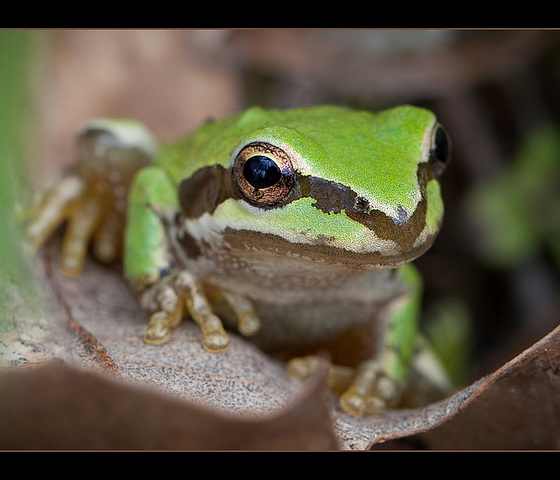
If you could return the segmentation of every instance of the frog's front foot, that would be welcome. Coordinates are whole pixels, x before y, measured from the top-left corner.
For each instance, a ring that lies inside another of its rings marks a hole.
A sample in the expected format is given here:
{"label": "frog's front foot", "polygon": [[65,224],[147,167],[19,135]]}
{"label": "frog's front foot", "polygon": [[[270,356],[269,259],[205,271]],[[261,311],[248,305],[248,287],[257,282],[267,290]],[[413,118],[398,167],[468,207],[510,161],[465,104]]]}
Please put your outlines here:
{"label": "frog's front foot", "polygon": [[156,150],[155,142],[143,125],[132,121],[104,120],[93,120],[84,126],[79,133],[77,148],[77,163],[59,170],[58,175],[52,178],[38,196],[33,207],[23,214],[27,223],[26,238],[33,252],[65,221],[67,226],[63,241],[61,259],[63,273],[69,276],[77,276],[81,271],[88,248],[91,242],[96,258],[104,262],[112,262],[120,257],[126,216],[128,190],[132,179],[138,170],[149,163]]}
{"label": "frog's front foot", "polygon": [[[170,339],[172,328],[179,324],[183,315],[188,314],[201,328],[203,335],[203,344],[207,351],[216,353],[224,351],[229,347],[230,341],[221,320],[212,310],[201,283],[188,271],[183,270],[175,274],[168,275],[145,290],[140,299],[143,307],[151,313],[150,321],[143,340],[150,345],[162,345]],[[259,327],[258,319],[250,303],[244,299],[230,293],[222,293],[237,315],[239,331],[245,335],[250,335],[256,332]]]}
{"label": "frog's front foot", "polygon": [[46,240],[61,223],[69,219],[68,228],[64,238],[62,256],[62,269],[65,274],[72,276],[80,271],[87,244],[96,226],[101,210],[98,205],[86,198],[87,182],[74,168],[70,167],[66,169],[61,169],[58,176],[52,179],[42,192],[33,207],[25,212],[25,219],[29,221],[26,231],[26,239],[33,253]]}
{"label": "frog's front foot", "polygon": [[[402,389],[400,382],[388,376],[379,362],[374,359],[360,364],[357,368],[345,367],[330,364],[327,382],[331,390],[340,395],[340,404],[343,410],[355,416],[378,414],[382,413],[388,409],[395,407],[400,399]],[[288,371],[294,378],[303,378],[311,374],[323,360],[315,356],[310,356],[292,359],[288,364]]]}

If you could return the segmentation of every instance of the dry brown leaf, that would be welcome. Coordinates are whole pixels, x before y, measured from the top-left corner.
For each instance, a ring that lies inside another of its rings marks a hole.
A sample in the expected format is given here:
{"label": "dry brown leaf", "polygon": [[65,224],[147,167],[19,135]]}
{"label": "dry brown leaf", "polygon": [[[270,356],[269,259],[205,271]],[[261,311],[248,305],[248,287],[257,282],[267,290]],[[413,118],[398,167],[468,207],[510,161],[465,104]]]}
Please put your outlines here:
{"label": "dry brown leaf", "polygon": [[[165,347],[146,346],[141,340],[147,319],[129,290],[118,268],[103,266],[89,258],[83,275],[74,279],[64,277],[58,270],[59,239],[47,244],[40,274],[47,288],[43,309],[28,312],[12,285],[12,300],[7,307],[12,313],[4,340],[4,364],[11,363],[13,367],[4,369],[0,402],[1,448],[30,448],[267,449],[353,449],[418,447],[435,449],[528,448],[558,448],[560,427],[559,410],[560,328],[553,332],[501,368],[449,398],[424,408],[392,411],[378,416],[356,418],[342,412],[320,377],[303,384],[289,378],[282,363],[260,351],[247,340],[232,333],[230,349],[224,354],[209,354],[201,347],[201,335],[193,321],[184,320]],[[182,428],[173,424],[175,415],[185,419]],[[199,429],[213,433],[210,437],[198,434]]]}
{"label": "dry brown leaf", "polygon": [[158,449],[177,450],[228,449],[293,449],[324,450],[333,449],[337,446],[327,409],[320,407],[325,404],[318,400],[322,393],[321,378],[316,378],[293,404],[268,416],[235,416],[153,391],[108,375],[102,375],[89,369],[77,368],[65,363],[48,362],[37,366],[13,369],[2,376],[2,394],[0,398],[0,449]]}
{"label": "dry brown leaf", "polygon": [[423,445],[433,449],[560,449],[560,328],[559,326],[541,340],[480,382],[469,398],[455,416],[431,431],[410,440],[415,445]]}
{"label": "dry brown leaf", "polygon": [[7,306],[13,313],[3,338],[2,365],[13,365],[3,369],[0,378],[0,449],[19,449],[303,449],[324,450],[338,447],[325,399],[324,373],[302,385],[291,382],[280,365],[267,361],[260,352],[232,339],[232,347],[226,355],[209,355],[201,347],[198,332],[192,323],[185,321],[168,347],[152,348],[143,344],[142,337],[146,317],[136,304],[117,272],[90,261],[85,275],[75,280],[62,278],[47,255],[43,277],[55,295],[47,295],[42,317],[33,310],[29,312],[14,289]]}
{"label": "dry brown leaf", "polygon": [[448,32],[447,39],[443,36],[447,32],[439,32],[440,40],[430,41],[417,36],[427,32],[412,32],[415,42],[411,38],[409,48],[403,47],[402,40],[403,32],[397,32],[396,37],[388,37],[386,32],[356,31],[334,32],[330,30],[297,30],[270,29],[264,30],[235,32],[233,44],[255,71],[262,71],[271,76],[278,76],[311,86],[310,90],[363,99],[381,98],[395,102],[412,98],[441,97],[484,82],[510,74],[534,58],[550,44],[551,36],[542,31],[481,32],[459,42],[453,42],[453,32]]}
{"label": "dry brown leaf", "polygon": [[[261,352],[246,340],[232,333],[232,346],[226,354],[210,355],[201,346],[201,336],[193,322],[186,320],[175,330],[171,342],[163,347],[146,346],[141,339],[148,318],[140,309],[117,268],[108,268],[88,259],[84,274],[76,279],[64,278],[57,269],[58,241],[47,245],[43,274],[52,294],[47,300],[49,313],[42,318],[21,316],[22,304],[15,303],[11,338],[13,367],[5,369],[0,406],[0,420],[3,426],[0,448],[58,448],[275,449],[352,449],[417,447],[430,448],[558,448],[558,416],[560,331],[556,330],[500,369],[442,402],[415,410],[395,410],[379,416],[356,418],[341,412],[334,397],[328,395],[322,378],[314,378],[303,384],[290,379],[281,363]],[[184,419],[184,425],[176,426],[176,415]],[[200,435],[199,431],[212,432],[210,436]],[[31,363],[40,365],[32,368],[22,366]]]}

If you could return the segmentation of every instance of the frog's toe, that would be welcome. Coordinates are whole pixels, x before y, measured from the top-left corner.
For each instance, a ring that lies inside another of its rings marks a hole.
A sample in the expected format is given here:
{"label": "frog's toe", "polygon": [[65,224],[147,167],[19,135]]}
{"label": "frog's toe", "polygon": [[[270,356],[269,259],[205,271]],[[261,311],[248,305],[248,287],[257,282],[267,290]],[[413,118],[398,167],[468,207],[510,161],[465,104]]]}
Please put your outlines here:
{"label": "frog's toe", "polygon": [[99,224],[103,213],[102,207],[95,198],[87,197],[72,214],[69,220],[67,230],[64,237],[62,251],[62,256],[61,260],[63,273],[69,276],[77,276],[81,271],[88,248],[89,243],[96,229]]}
{"label": "frog's toe", "polygon": [[382,413],[388,409],[395,407],[400,398],[401,390],[401,386],[399,382],[388,377],[374,364],[369,363],[360,367],[349,388],[340,396],[340,404],[343,410],[355,416],[371,415]]}
{"label": "frog's toe", "polygon": [[32,250],[36,251],[56,229],[68,217],[71,212],[73,204],[83,193],[85,185],[81,178],[74,175],[65,175],[55,180],[45,190],[34,207],[30,209],[26,216],[29,222],[26,228],[25,237]]}
{"label": "frog's toe", "polygon": [[238,322],[238,329],[241,334],[245,336],[250,336],[255,334],[260,328],[260,320],[254,309],[252,302],[251,302],[242,296],[229,292],[222,292],[228,303],[235,312]]}
{"label": "frog's toe", "polygon": [[152,345],[162,345],[168,342],[171,336],[171,331],[167,316],[164,312],[157,312],[151,316],[149,325],[145,331],[144,338],[145,343]]}
{"label": "frog's toe", "polygon": [[312,356],[298,357],[294,358],[289,361],[287,365],[287,370],[291,377],[297,379],[303,379],[309,376],[316,371],[319,366],[321,360],[319,357],[311,355]]}
{"label": "frog's toe", "polygon": [[152,312],[149,324],[144,335],[144,340],[147,344],[156,345],[161,345],[167,343],[171,336],[171,329],[179,324],[183,313],[183,302],[173,287],[168,283],[158,283],[146,290],[141,297],[141,303],[148,311]]}
{"label": "frog's toe", "polygon": [[226,350],[229,346],[230,342],[227,334],[219,317],[213,313],[212,309],[208,300],[205,295],[202,285],[194,276],[184,269],[177,276],[175,283],[179,289],[188,311],[193,320],[200,326],[203,334],[203,343],[206,350],[214,353],[218,353]]}
{"label": "frog's toe", "polygon": [[95,233],[93,249],[95,257],[106,264],[114,261],[120,256],[122,249],[122,243],[124,228],[124,218],[114,212],[105,218]]}
{"label": "frog's toe", "polygon": [[230,344],[229,338],[222,326],[221,320],[217,316],[213,315],[209,318],[206,318],[202,326],[202,330],[204,338],[204,346],[207,351],[214,353],[218,353],[227,350]]}
{"label": "frog's toe", "polygon": [[328,364],[327,379],[327,384],[330,390],[339,395],[348,389],[350,385],[355,372],[355,368],[331,364],[324,358],[314,355],[309,356],[297,357],[290,360],[287,365],[287,371],[292,378],[299,379],[303,379],[311,375],[323,365]]}

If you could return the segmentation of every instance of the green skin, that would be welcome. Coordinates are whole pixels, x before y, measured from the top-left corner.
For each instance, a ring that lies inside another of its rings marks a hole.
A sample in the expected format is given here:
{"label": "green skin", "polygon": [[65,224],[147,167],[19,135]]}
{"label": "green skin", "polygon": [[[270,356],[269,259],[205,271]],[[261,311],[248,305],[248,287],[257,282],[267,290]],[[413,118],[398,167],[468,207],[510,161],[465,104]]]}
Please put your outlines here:
{"label": "green skin", "polygon": [[[436,122],[434,115],[426,110],[405,106],[377,114],[341,109],[330,105],[308,109],[269,112],[255,107],[242,114],[204,125],[188,137],[162,147],[151,168],[144,169],[137,178],[131,198],[125,265],[127,276],[135,282],[165,266],[165,244],[162,240],[164,233],[159,218],[145,207],[147,203],[163,208],[180,209],[177,191],[181,181],[203,167],[218,164],[228,168],[236,149],[255,139],[264,139],[293,149],[302,159],[305,173],[347,186],[391,217],[398,218],[400,208],[411,218],[423,193],[418,184],[418,166],[427,162],[432,131]],[[223,219],[221,223],[235,230],[248,229],[282,236],[289,232],[312,241],[324,237],[331,238],[333,246],[349,250],[365,235],[370,235],[370,230],[346,216],[345,211],[335,214],[314,208],[312,199],[306,196],[279,209],[255,212],[246,209],[236,200],[224,203],[212,214]],[[428,203],[424,235],[431,238],[438,232],[443,215],[443,205],[437,179],[431,179],[427,186]],[[388,251],[383,266],[395,266],[389,257],[399,255]],[[398,230],[391,239],[399,243]],[[369,244],[360,248],[367,251]]]}
{"label": "green skin", "polygon": [[[375,364],[375,371],[399,386],[404,384],[415,345],[422,285],[418,273],[409,262],[428,250],[439,230],[444,212],[438,179],[445,160],[434,155],[434,133],[439,126],[432,112],[407,105],[375,114],[331,106],[320,106],[293,110],[265,110],[257,108],[204,125],[189,136],[161,147],[151,164],[139,170],[130,189],[124,245],[124,270],[134,289],[140,293],[167,282],[178,272],[187,272],[204,286],[252,302],[261,326],[253,336],[255,342],[268,350],[298,355],[328,348],[334,363],[357,366]],[[257,142],[279,148],[289,160],[291,182],[282,195],[269,204],[251,198],[238,179],[237,156],[244,146]],[[228,324],[236,324],[230,311],[209,295],[209,306]],[[370,394],[383,397],[380,388]]]}

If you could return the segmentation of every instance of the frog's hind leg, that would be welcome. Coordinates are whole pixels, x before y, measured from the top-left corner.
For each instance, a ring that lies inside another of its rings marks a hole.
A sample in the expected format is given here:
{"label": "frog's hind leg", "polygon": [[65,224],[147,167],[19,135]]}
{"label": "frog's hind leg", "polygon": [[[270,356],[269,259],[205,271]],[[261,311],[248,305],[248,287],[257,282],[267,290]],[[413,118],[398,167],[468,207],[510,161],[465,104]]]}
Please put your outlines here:
{"label": "frog's hind leg", "polygon": [[[407,292],[387,306],[387,316],[383,336],[379,349],[372,357],[363,360],[352,370],[332,366],[329,375],[329,382],[335,391],[341,391],[340,404],[345,411],[356,416],[381,413],[398,405],[406,385],[408,371],[413,355],[416,341],[421,292],[421,280],[418,273],[412,265],[406,265],[398,270],[401,282],[406,286]],[[308,359],[302,362],[291,363],[290,370],[302,373],[313,368],[313,361]]]}
{"label": "frog's hind leg", "polygon": [[[328,364],[327,384],[330,390],[340,396],[340,403],[343,410],[356,416],[360,416],[368,414],[379,414],[392,407],[396,406],[400,398],[401,388],[401,383],[387,376],[382,364],[376,360],[361,363],[358,367],[352,367]],[[288,372],[294,378],[301,379],[307,377],[317,370],[321,362],[327,361],[319,356],[307,356],[292,359],[288,363]]]}
{"label": "frog's hind leg", "polygon": [[[342,398],[341,405],[343,409],[349,413],[356,415],[383,413],[388,407],[411,408],[422,407],[439,400],[451,394],[455,388],[444,366],[423,337],[418,336],[406,384],[397,382],[387,377],[380,363],[375,361],[363,363],[358,367],[343,366],[330,363],[324,358],[312,355],[294,358],[288,362],[288,372],[292,378],[301,379],[308,377],[318,370],[321,364],[328,364],[327,384],[330,390]],[[355,396],[358,400],[357,404],[346,401],[350,395]]]}
{"label": "frog's hind leg", "polygon": [[396,299],[387,308],[387,315],[385,331],[380,350],[374,357],[363,362],[358,365],[350,386],[341,396],[340,401],[342,408],[347,412],[357,416],[381,413],[386,410],[398,406],[407,383],[409,368],[413,357],[418,335],[418,326],[421,306],[422,282],[419,273],[413,265],[407,264],[398,269],[397,274],[408,292]]}

